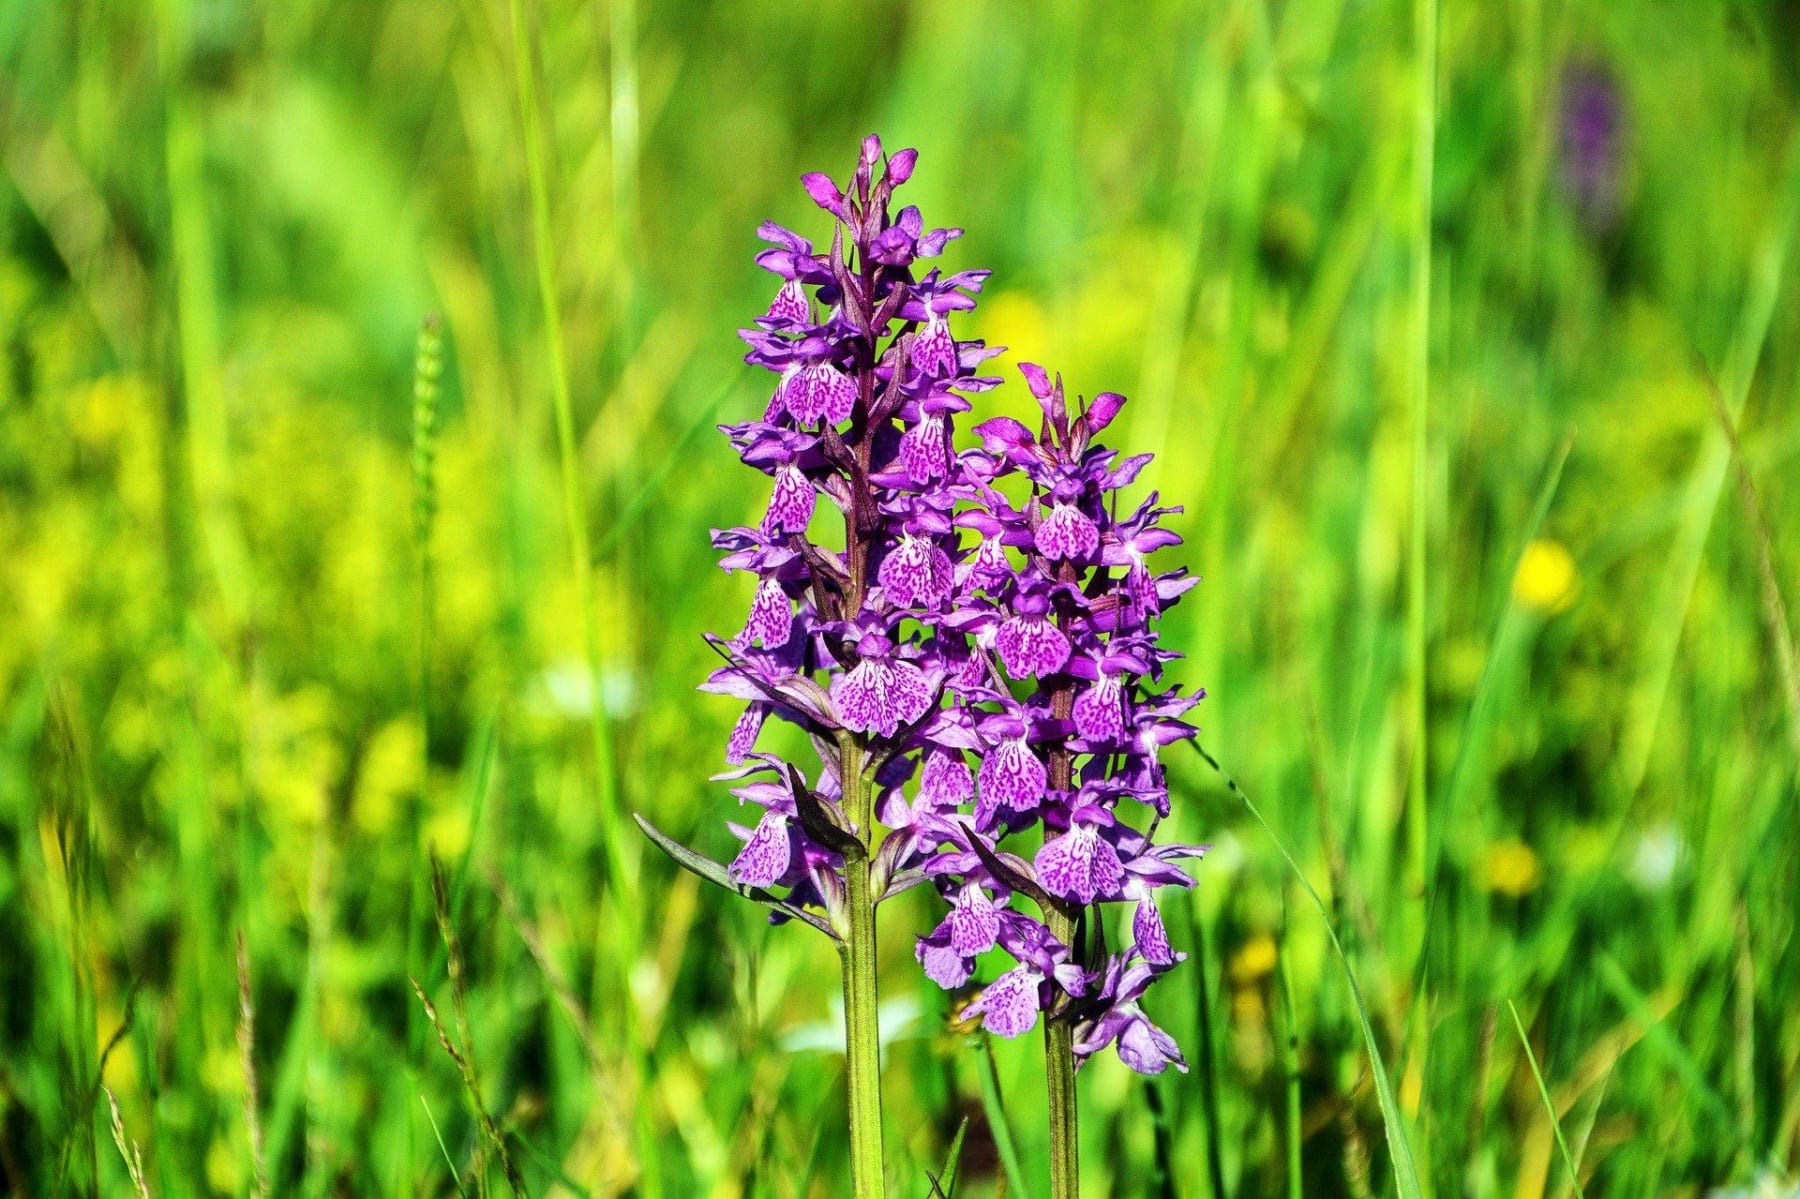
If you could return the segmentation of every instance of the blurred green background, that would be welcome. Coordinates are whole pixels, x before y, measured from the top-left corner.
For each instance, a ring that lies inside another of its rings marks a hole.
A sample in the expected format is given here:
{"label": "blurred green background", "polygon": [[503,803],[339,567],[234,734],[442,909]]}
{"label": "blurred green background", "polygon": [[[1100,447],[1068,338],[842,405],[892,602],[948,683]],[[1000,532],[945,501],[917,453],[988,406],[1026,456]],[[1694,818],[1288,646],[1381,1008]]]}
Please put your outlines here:
{"label": "blurred green background", "polygon": [[[822,940],[676,874],[623,820],[634,809],[716,856],[732,849],[718,768],[734,705],[693,692],[712,660],[700,634],[735,631],[749,593],[714,568],[707,528],[755,519],[765,492],[711,428],[766,401],[734,335],[773,291],[751,260],[764,217],[825,237],[797,175],[848,171],[863,133],[923,150],[911,191],[931,222],[966,227],[946,261],[998,272],[965,331],[1062,368],[1076,389],[1131,394],[1116,442],[1160,455],[1145,481],[1185,508],[1179,561],[1207,580],[1165,622],[1181,681],[1207,685],[1202,740],[1263,810],[1325,899],[1363,989],[1429,1194],[1528,1197],[1572,1192],[1521,1027],[1592,1195],[1790,1194],[1800,1155],[1800,708],[1783,597],[1800,590],[1800,316],[1790,246],[1800,202],[1800,7],[1785,0],[1211,0],[1205,3],[563,3],[552,0],[7,0],[0,27],[0,1194],[132,1194],[101,1079],[155,1196],[253,1194],[257,1156],[280,1196],[505,1194],[459,1079],[406,982],[418,976],[474,1070],[533,1195],[832,1196],[846,1189],[835,961]],[[1353,1005],[1319,918],[1268,836],[1195,753],[1177,750],[1175,835],[1216,845],[1170,928],[1194,958],[1150,999],[1195,1069],[1144,1082],[1107,1059],[1082,1072],[1085,1194],[1116,1197],[1392,1194],[1394,1177]],[[996,1193],[1003,1109],[1029,1196],[1046,1188],[1040,1044],[961,1033],[909,952],[935,905],[917,892],[883,911],[888,1154],[895,1195],[922,1196],[961,1115],[972,1115],[962,1194]],[[441,313],[442,398],[428,436],[415,436],[416,341],[429,312]],[[457,1021],[427,879],[439,855],[467,976],[467,1021]],[[245,1071],[235,939],[241,930],[254,1016]]]}

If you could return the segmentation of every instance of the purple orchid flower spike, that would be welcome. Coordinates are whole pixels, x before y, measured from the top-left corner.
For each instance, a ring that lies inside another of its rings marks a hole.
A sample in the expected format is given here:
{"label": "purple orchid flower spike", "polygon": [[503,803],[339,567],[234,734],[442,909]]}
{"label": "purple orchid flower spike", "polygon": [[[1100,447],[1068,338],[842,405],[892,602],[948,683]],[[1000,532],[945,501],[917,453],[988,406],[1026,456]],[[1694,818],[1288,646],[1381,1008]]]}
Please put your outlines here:
{"label": "purple orchid flower spike", "polygon": [[[972,656],[950,677],[945,710],[928,728],[962,738],[942,748],[976,755],[972,795],[956,792],[957,816],[938,811],[924,844],[937,854],[924,868],[952,909],[941,925],[918,942],[917,955],[928,976],[946,987],[966,986],[990,949],[1011,958],[966,1011],[997,1036],[1017,1036],[1042,1023],[1046,1032],[1052,1126],[1053,1191],[1074,1193],[1074,1068],[1101,1048],[1114,1047],[1125,1064],[1145,1074],[1182,1066],[1179,1048],[1144,1015],[1140,1002],[1153,982],[1184,959],[1169,942],[1154,900],[1159,888],[1193,884],[1177,862],[1201,856],[1205,847],[1155,842],[1154,829],[1170,809],[1160,750],[1196,732],[1182,717],[1204,696],[1163,684],[1164,670],[1179,655],[1159,645],[1155,622],[1194,582],[1182,570],[1156,571],[1149,559],[1181,539],[1161,523],[1180,509],[1158,506],[1154,494],[1135,506],[1121,505],[1119,493],[1137,480],[1150,456],[1123,457],[1094,440],[1123,410],[1124,397],[1104,392],[1088,404],[1071,398],[1061,377],[1027,362],[1020,370],[1043,415],[1037,430],[1001,416],[975,426],[979,444],[956,458],[957,525],[977,536],[956,560],[942,626],[967,636]],[[1103,945],[1111,905],[1132,905],[1130,951],[1109,958]],[[972,911],[1000,904],[995,942],[960,935]],[[1006,849],[1010,838],[1038,834],[1028,860]],[[1037,905],[1041,920],[1016,909],[1022,897]]]}
{"label": "purple orchid flower spike", "polygon": [[[724,569],[749,575],[746,619],[730,636],[708,638],[724,661],[702,687],[744,703],[725,748],[737,797],[755,814],[732,826],[742,845],[727,865],[704,858],[646,825],[646,831],[685,868],[772,908],[772,921],[800,920],[831,935],[844,961],[854,1192],[858,1197],[882,1194],[874,961],[874,908],[882,899],[927,879],[924,862],[943,842],[941,818],[974,796],[974,770],[963,754],[982,745],[973,724],[944,716],[947,695],[973,682],[983,663],[972,633],[947,622],[969,550],[955,512],[967,506],[957,466],[954,426],[974,395],[999,384],[981,365],[996,352],[955,327],[975,305],[988,272],[924,269],[962,230],[928,226],[918,208],[890,203],[918,166],[910,148],[885,157],[879,138],[865,139],[847,185],[819,172],[802,177],[804,190],[835,226],[826,242],[766,222],[757,261],[777,282],[764,310],[741,331],[747,363],[767,373],[769,390],[759,418],[721,428],[744,463],[764,475],[748,524],[713,533]],[[804,731],[821,760],[812,774],[757,749],[771,720]],[[989,917],[971,892],[953,946],[966,952]]]}
{"label": "purple orchid flower spike", "polygon": [[[1149,565],[1154,553],[1178,542],[1153,494],[1121,517],[1119,497],[1149,462],[1095,444],[1126,403],[1116,392],[1072,399],[1061,378],[1031,363],[1020,368],[1043,413],[1037,430],[1005,417],[975,426],[977,445],[958,451],[957,419],[1000,380],[982,371],[998,350],[957,333],[986,283],[987,271],[926,268],[962,230],[929,226],[917,208],[890,203],[918,166],[912,149],[884,157],[879,138],[867,138],[846,184],[810,173],[802,185],[834,224],[828,244],[767,223],[757,262],[777,280],[765,307],[741,331],[747,363],[768,373],[760,418],[721,428],[744,463],[762,475],[747,524],[713,532],[724,570],[748,575],[742,625],[708,641],[724,660],[702,687],[743,704],[724,749],[734,794],[748,813],[731,827],[741,845],[728,864],[705,858],[644,824],[653,841],[695,874],[830,935],[843,958],[853,1194],[883,1195],[873,910],[886,897],[930,881],[948,903],[947,915],[914,946],[924,973],[945,988],[967,985],[988,958],[1007,960],[969,1009],[996,1036],[1046,1028],[1056,1194],[1073,1194],[1074,1065],[1105,1046],[1145,1074],[1180,1064],[1180,1052],[1139,1006],[1152,982],[1179,963],[1154,902],[1160,887],[1192,885],[1180,864],[1204,849],[1154,839],[1169,806],[1160,750],[1195,733],[1183,717],[1203,695],[1163,685],[1164,668],[1179,655],[1159,646],[1154,623],[1196,580]],[[800,728],[819,757],[811,771],[758,748],[771,720]],[[1107,954],[1107,906],[1132,904],[1130,950]]]}

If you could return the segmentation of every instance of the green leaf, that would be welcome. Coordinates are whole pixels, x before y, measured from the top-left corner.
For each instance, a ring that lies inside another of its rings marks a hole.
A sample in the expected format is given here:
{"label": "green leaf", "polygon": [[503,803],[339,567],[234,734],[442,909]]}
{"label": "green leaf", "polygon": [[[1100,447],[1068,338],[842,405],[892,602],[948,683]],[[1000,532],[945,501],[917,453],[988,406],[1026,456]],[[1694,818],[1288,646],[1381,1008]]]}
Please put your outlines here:
{"label": "green leaf", "polygon": [[960,1158],[969,1122],[968,1117],[963,1117],[947,1153],[945,1164],[941,1174],[934,1174],[927,1170],[932,1190],[932,1199],[954,1199],[958,1178]]}
{"label": "green leaf", "polygon": [[836,941],[841,939],[828,921],[818,914],[788,902],[761,888],[741,884],[732,879],[726,866],[702,855],[664,834],[640,814],[633,813],[633,818],[647,837],[679,866],[706,881],[739,896],[775,909],[792,918],[812,926]]}
{"label": "green leaf", "polygon": [[1003,1191],[1006,1184],[1023,1199],[1029,1199],[1029,1192],[1026,1186],[1013,1132],[1004,1107],[991,1043],[984,1036],[978,1061],[982,1101],[993,1138],[1004,1169],[1001,1181]]}

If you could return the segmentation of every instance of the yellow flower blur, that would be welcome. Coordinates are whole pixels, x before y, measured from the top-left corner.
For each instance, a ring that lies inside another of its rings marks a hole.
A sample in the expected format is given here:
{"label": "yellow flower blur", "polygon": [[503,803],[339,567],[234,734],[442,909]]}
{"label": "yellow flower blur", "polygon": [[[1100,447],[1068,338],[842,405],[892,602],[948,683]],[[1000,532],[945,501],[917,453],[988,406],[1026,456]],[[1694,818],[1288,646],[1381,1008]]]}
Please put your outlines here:
{"label": "yellow flower blur", "polygon": [[1548,616],[1563,613],[1573,602],[1580,582],[1574,560],[1568,549],[1556,540],[1540,539],[1530,543],[1522,554],[1513,579],[1512,591],[1515,602],[1527,609]]}

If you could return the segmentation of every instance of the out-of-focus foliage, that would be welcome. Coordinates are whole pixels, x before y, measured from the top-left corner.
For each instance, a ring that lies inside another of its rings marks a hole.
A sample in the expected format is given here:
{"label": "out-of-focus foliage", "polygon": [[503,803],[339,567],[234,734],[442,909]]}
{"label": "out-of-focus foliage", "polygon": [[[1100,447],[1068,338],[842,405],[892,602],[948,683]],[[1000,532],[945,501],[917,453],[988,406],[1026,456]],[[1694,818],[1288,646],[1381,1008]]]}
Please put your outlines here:
{"label": "out-of-focus foliage", "polygon": [[[278,1195],[451,1194],[481,1174],[475,1116],[406,979],[454,1010],[427,886],[429,850],[444,859],[468,971],[468,1049],[532,1194],[835,1196],[844,1177],[834,959],[820,942],[678,876],[620,821],[640,809],[677,835],[721,839],[715,770],[734,710],[692,690],[709,666],[702,631],[734,631],[748,594],[714,569],[706,529],[751,518],[763,501],[710,426],[764,404],[732,335],[772,289],[750,261],[762,218],[822,233],[796,176],[846,169],[864,132],[922,148],[916,201],[969,232],[949,260],[998,270],[974,332],[1064,369],[1075,389],[1132,395],[1117,440],[1160,455],[1145,481],[1186,509],[1177,559],[1207,578],[1168,622],[1183,681],[1207,685],[1202,741],[1255,797],[1326,897],[1365,993],[1434,1194],[1540,1196],[1568,1185],[1545,1108],[1504,1006],[1516,1001],[1590,1193],[1686,1195],[1791,1180],[1800,1161],[1800,823],[1789,604],[1800,594],[1800,308],[1790,244],[1800,203],[1800,27],[1791,4],[1266,0],[1173,4],[574,4],[451,0],[10,0],[0,19],[0,1194],[128,1193],[98,1081],[115,1093],[155,1195],[247,1194],[253,1179],[233,940],[247,940],[265,1168]],[[1215,843],[1170,925],[1206,985],[1155,1001],[1197,1069],[1144,1083],[1097,1061],[1082,1079],[1085,1190],[1100,1197],[1229,1194],[1385,1194],[1391,1173],[1356,1018],[1320,926],[1268,839],[1196,756],[1176,750],[1177,838]],[[963,1194],[991,1194],[999,1165],[981,1107],[981,1045],[911,962],[932,901],[920,894],[884,914],[889,1159],[897,1194],[920,1194],[964,1114]],[[567,348],[592,585],[571,573],[519,90],[521,53],[544,112],[551,262]],[[413,529],[412,356],[429,311],[445,331],[428,604]],[[1037,1043],[992,1046],[1026,1174],[1041,1188],[1045,1145]],[[591,591],[599,680],[583,646],[582,592]],[[1730,459],[1719,406],[1742,428]]]}

